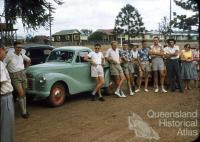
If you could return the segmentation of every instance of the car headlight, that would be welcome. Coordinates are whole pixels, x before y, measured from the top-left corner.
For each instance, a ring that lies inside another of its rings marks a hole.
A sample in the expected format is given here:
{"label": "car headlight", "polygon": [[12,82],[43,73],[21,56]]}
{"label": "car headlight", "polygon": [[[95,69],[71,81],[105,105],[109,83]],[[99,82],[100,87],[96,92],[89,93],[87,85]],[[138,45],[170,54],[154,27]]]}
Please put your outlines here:
{"label": "car headlight", "polygon": [[46,78],[43,76],[42,75],[39,79],[39,83],[45,83],[46,82]]}

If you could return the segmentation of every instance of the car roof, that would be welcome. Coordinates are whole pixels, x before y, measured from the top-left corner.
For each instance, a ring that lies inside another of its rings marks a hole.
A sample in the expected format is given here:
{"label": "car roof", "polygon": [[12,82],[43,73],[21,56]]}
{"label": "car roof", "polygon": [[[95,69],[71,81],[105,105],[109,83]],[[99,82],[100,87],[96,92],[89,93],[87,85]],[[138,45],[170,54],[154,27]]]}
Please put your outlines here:
{"label": "car roof", "polygon": [[42,48],[52,49],[56,48],[50,45],[42,44],[25,44],[21,46],[23,47],[22,48],[26,49],[33,48],[39,48],[37,47]]}
{"label": "car roof", "polygon": [[59,47],[54,50],[56,50],[65,49],[63,50],[67,49],[65,50],[71,50],[75,51],[78,50],[82,50],[86,49],[87,50],[92,50],[90,48],[82,46],[62,46],[64,47]]}

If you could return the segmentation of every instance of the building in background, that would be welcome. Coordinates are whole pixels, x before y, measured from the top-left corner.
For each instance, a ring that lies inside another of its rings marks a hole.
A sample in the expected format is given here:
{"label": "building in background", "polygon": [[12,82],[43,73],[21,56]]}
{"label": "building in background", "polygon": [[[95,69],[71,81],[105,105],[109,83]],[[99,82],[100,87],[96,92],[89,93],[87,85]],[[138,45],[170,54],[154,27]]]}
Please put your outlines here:
{"label": "building in background", "polygon": [[72,29],[68,30],[64,30],[57,32],[56,33],[52,35],[53,40],[53,44],[58,44],[58,46],[61,45],[79,45],[80,43],[80,31],[76,29]]}

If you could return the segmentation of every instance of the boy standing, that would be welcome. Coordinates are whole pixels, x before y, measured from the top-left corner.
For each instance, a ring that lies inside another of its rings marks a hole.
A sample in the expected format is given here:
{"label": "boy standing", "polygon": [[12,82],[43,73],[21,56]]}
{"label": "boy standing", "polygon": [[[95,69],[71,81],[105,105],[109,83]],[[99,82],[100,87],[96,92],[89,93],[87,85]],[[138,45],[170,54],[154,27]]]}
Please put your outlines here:
{"label": "boy standing", "polygon": [[100,52],[101,45],[99,44],[95,44],[94,49],[94,51],[90,52],[84,59],[91,62],[91,77],[95,78],[97,83],[95,88],[93,92],[92,93],[92,101],[96,100],[95,99],[95,96],[97,92],[99,95],[99,99],[100,101],[104,101],[104,98],[102,97],[100,89],[103,87],[104,83],[104,71],[102,65],[104,62],[104,57],[102,53],[103,52]]}

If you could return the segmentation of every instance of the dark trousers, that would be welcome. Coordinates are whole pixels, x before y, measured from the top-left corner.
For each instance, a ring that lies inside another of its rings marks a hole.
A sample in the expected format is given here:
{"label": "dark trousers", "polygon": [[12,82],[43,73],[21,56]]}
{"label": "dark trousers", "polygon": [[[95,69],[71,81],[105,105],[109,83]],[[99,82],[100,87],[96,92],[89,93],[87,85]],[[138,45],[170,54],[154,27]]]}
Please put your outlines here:
{"label": "dark trousers", "polygon": [[169,85],[168,87],[172,90],[170,91],[175,91],[176,84],[177,82],[177,85],[180,91],[182,91],[183,90],[181,77],[180,74],[180,64],[178,59],[167,59],[166,63],[167,71],[168,85]]}

